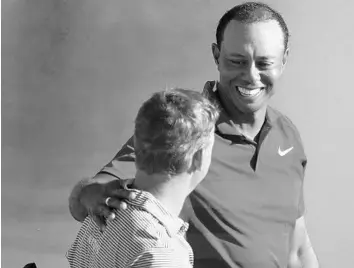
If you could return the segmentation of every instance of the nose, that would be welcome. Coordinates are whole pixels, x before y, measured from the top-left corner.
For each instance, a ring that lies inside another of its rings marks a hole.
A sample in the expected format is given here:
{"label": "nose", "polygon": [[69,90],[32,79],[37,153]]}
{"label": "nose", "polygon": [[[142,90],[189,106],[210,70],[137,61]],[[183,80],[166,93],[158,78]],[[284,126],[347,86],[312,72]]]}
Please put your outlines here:
{"label": "nose", "polygon": [[252,64],[249,64],[248,68],[245,68],[245,80],[246,80],[251,84],[257,84],[260,80],[261,79],[260,72],[257,67],[256,67],[254,63],[250,63]]}

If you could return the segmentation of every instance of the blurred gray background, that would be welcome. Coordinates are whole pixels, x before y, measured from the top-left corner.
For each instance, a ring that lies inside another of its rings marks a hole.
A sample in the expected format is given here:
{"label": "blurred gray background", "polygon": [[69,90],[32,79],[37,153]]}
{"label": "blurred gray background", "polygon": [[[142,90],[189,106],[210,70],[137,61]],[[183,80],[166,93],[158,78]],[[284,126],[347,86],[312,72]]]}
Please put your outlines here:
{"label": "blurred gray background", "polygon": [[[142,101],[154,91],[177,85],[201,90],[206,80],[218,79],[218,75],[212,59],[210,46],[213,41],[218,18],[227,10],[241,1],[159,0],[132,1],[114,0],[3,0],[2,5],[2,239],[2,267],[20,267],[33,260],[41,267],[66,267],[65,253],[74,238],[79,226],[69,215],[67,199],[71,188],[81,177],[92,175],[112,158],[122,144],[131,134],[135,114]],[[273,102],[276,107],[292,118],[301,132],[309,159],[305,188],[309,232],[323,267],[353,267],[354,259],[354,175],[352,163],[354,130],[353,123],[353,88],[354,37],[353,1],[289,0],[265,1],[283,13],[291,31],[291,56]]]}

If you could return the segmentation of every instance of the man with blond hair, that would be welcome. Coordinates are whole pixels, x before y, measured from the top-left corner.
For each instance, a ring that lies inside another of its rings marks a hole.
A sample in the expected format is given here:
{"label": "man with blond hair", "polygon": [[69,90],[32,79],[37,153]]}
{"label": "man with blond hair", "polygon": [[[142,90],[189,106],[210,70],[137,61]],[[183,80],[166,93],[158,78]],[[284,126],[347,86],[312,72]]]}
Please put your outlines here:
{"label": "man with blond hair", "polygon": [[[109,222],[103,233],[90,215],[85,219],[75,241],[68,252],[67,257],[72,268],[103,267],[107,268],[140,267],[193,267],[193,251],[185,239],[185,234],[188,228],[188,224],[178,217],[180,213],[186,198],[195,188],[205,176],[209,168],[214,140],[214,128],[218,114],[218,108],[198,92],[182,89],[174,89],[156,93],[141,106],[135,121],[135,129],[133,141],[136,155],[135,161],[136,173],[133,187],[130,191],[135,194],[135,200],[128,201],[129,207],[125,210],[115,210],[117,218]],[[124,189],[129,190],[125,184]]]}

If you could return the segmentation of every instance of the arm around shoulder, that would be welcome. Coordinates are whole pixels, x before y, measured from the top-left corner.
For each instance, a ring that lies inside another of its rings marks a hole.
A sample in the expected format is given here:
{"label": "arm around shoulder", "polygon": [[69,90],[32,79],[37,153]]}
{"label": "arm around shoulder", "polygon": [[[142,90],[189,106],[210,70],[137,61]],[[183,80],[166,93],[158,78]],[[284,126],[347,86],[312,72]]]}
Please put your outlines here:
{"label": "arm around shoulder", "polygon": [[81,195],[84,189],[88,189],[86,187],[97,183],[97,189],[100,189],[99,185],[104,185],[118,179],[125,179],[129,177],[134,172],[135,168],[135,154],[133,144],[133,137],[131,137],[123,146],[110,163],[109,163],[97,174],[92,178],[86,178],[79,181],[74,187],[69,197],[69,207],[71,215],[78,221],[83,221],[88,214],[87,209],[82,205],[81,201]]}
{"label": "arm around shoulder", "polygon": [[88,188],[86,187],[94,184],[98,184],[96,188],[102,188],[98,185],[106,184],[115,180],[117,180],[117,178],[111,175],[103,173],[98,173],[95,177],[91,178],[85,178],[79,181],[74,187],[70,194],[69,199],[69,209],[72,216],[78,221],[82,222],[87,217],[88,213],[87,209],[82,205],[81,200],[81,195],[84,190]]}

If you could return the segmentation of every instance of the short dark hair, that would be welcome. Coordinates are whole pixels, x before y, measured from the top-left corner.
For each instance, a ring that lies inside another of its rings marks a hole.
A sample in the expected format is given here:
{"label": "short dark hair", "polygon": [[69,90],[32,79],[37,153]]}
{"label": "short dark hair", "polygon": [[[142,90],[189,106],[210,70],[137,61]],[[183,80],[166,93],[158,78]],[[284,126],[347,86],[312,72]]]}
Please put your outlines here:
{"label": "short dark hair", "polygon": [[224,31],[231,20],[235,20],[242,23],[246,24],[250,24],[256,22],[266,21],[273,20],[277,21],[283,32],[284,36],[284,48],[286,49],[288,48],[289,36],[290,36],[288,28],[283,18],[280,13],[276,11],[266,4],[259,2],[248,2],[241,4],[234,7],[225,13],[220,20],[217,27],[216,34],[216,41],[219,49],[223,40]]}
{"label": "short dark hair", "polygon": [[135,161],[137,168],[149,174],[164,174],[175,175],[187,171],[192,155],[198,150],[203,148],[208,145],[217,119],[219,115],[219,111],[216,105],[214,104],[201,94],[195,91],[178,88],[167,90],[156,93],[142,105],[135,120],[134,145],[136,157]]}

